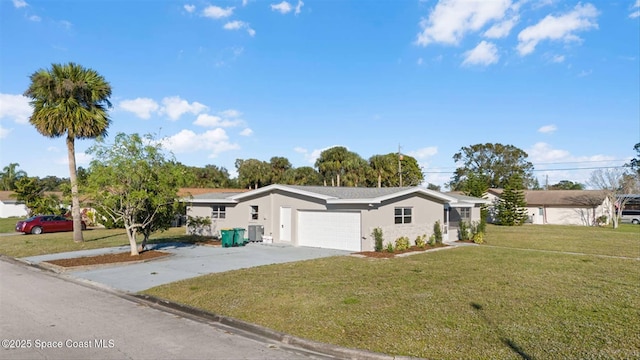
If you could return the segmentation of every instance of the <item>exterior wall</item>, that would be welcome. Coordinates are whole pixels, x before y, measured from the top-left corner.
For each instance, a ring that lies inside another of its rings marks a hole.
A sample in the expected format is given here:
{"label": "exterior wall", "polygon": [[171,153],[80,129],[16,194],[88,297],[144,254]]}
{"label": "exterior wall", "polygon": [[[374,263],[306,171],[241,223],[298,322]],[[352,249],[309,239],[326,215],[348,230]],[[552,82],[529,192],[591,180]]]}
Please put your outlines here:
{"label": "exterior wall", "polygon": [[[264,193],[244,198],[237,204],[219,204],[226,206],[226,219],[212,219],[211,229],[203,230],[202,235],[219,236],[221,229],[237,227],[247,229],[249,225],[262,225],[264,229],[264,236],[272,236],[274,243],[287,243],[298,246],[298,211],[314,210],[359,212],[361,216],[361,251],[373,251],[375,243],[372,234],[374,228],[378,227],[382,228],[385,242],[393,242],[401,236],[407,236],[412,244],[417,236],[424,235],[430,236],[433,232],[433,225],[438,220],[445,226],[444,211],[444,203],[421,194],[413,194],[387,201],[381,204],[355,204],[325,205],[325,201],[303,195],[276,190],[269,193]],[[280,212],[281,207],[291,208],[291,234],[289,242],[282,240]],[[213,199],[211,203],[192,203],[187,208],[187,215],[192,216],[211,217],[212,212],[211,207],[215,203]],[[395,207],[412,207],[412,222],[408,224],[395,224]],[[258,220],[251,219],[251,206],[258,206]],[[479,208],[472,211],[472,216],[479,217]]]}
{"label": "exterior wall", "polygon": [[[589,226],[594,225],[594,220],[603,215],[608,216],[608,212],[604,206],[601,205],[595,208],[589,207],[547,207],[531,207],[527,208],[528,212],[533,224],[545,224],[568,225],[576,225]],[[540,214],[540,208],[542,208],[543,215]]]}
{"label": "exterior wall", "polygon": [[[390,242],[395,244],[395,240],[403,236],[407,236],[413,245],[416,236],[427,235],[427,239],[433,232],[433,224],[439,220],[444,226],[444,204],[421,195],[412,195],[385,202],[378,207],[373,207],[362,212],[362,235],[363,239],[362,248],[363,251],[374,251],[375,241],[372,235],[373,230],[378,227],[382,229],[385,245]],[[409,224],[395,224],[395,207],[412,207],[412,222]]]}
{"label": "exterior wall", "polygon": [[19,217],[25,217],[29,214],[26,205],[13,202],[7,202],[7,203],[0,201],[0,218]]}

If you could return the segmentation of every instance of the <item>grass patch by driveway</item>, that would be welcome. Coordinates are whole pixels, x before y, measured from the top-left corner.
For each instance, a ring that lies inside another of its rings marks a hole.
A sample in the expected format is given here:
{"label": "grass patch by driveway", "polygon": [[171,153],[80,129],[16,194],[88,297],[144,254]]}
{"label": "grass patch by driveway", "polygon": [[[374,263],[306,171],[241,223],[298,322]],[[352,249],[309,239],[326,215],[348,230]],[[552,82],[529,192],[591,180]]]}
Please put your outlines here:
{"label": "grass patch by driveway", "polygon": [[[640,263],[636,260],[519,250],[507,247],[508,239],[528,238],[532,244],[536,240],[526,227],[510,228],[514,232],[509,234],[491,226],[486,240],[490,244],[501,242],[506,247],[467,247],[385,260],[348,257],[337,257],[261,267],[205,276],[150,289],[145,293],[258,324],[297,336],[334,344],[390,354],[440,359],[597,358],[640,358],[640,299]],[[591,249],[594,255],[599,244],[605,254],[625,255],[624,250],[608,251],[599,237],[584,237],[582,233],[575,236],[584,242],[577,250]],[[620,241],[637,248],[640,238],[630,239],[617,233],[606,233],[610,242]],[[546,227],[534,227],[541,231],[540,241],[546,241]],[[556,250],[572,251],[568,242]],[[518,248],[527,248],[526,242],[520,241]]]}
{"label": "grass patch by driveway", "polygon": [[16,224],[18,221],[26,219],[27,218],[21,217],[11,217],[9,218],[0,218],[0,233],[11,233],[15,232],[15,228]]}
{"label": "grass patch by driveway", "polygon": [[[39,235],[26,235],[4,236],[0,237],[0,254],[7,255],[13,257],[26,257],[72,251],[94,249],[118,246],[128,245],[129,243],[126,233],[124,229],[95,229],[82,232],[85,240],[83,243],[74,243],[72,232],[47,233]],[[187,242],[196,240],[194,237],[185,235],[185,227],[179,227],[177,228],[171,228],[164,232],[153,234],[150,239],[150,244],[176,241]],[[140,235],[138,239],[139,244],[143,239]]]}

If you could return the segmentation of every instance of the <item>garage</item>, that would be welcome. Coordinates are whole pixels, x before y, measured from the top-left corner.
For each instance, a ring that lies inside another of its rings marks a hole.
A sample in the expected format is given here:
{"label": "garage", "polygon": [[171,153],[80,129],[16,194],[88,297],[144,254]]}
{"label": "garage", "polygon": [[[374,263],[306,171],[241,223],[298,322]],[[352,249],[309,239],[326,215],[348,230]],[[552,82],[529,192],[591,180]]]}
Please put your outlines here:
{"label": "garage", "polygon": [[337,212],[315,211],[298,211],[298,246],[304,246],[335,249],[354,251],[361,251],[361,216],[360,212]]}

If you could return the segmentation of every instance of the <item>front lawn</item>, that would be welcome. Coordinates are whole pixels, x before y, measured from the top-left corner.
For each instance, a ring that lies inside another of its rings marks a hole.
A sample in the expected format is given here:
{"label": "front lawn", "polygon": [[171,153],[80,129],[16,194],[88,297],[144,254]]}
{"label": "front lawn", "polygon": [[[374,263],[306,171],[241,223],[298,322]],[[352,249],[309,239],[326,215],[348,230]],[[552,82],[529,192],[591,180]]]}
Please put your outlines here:
{"label": "front lawn", "polygon": [[[84,243],[74,243],[72,232],[49,233],[38,235],[13,235],[0,237],[0,254],[7,255],[13,257],[24,257],[56,253],[81,250],[93,249],[129,245],[128,239],[124,229],[91,229],[83,232],[84,239]],[[187,242],[193,241],[193,236],[184,235],[186,231],[184,227],[178,227],[176,228],[171,228],[165,232],[153,234],[150,239],[150,243],[160,243],[176,241]],[[138,243],[142,242],[143,236],[138,236]]]}
{"label": "front lawn", "polygon": [[[390,354],[439,359],[604,358],[640,358],[640,267],[635,250],[640,246],[638,233],[593,228],[532,226],[506,228],[489,226],[486,238],[487,244],[500,246],[473,246],[390,259],[365,259],[345,256],[261,267],[204,276],[151,289],[145,293],[258,324],[296,336],[339,345]],[[628,257],[618,258],[539,251],[524,251],[520,249],[554,250]],[[551,240],[558,231],[563,233]]]}

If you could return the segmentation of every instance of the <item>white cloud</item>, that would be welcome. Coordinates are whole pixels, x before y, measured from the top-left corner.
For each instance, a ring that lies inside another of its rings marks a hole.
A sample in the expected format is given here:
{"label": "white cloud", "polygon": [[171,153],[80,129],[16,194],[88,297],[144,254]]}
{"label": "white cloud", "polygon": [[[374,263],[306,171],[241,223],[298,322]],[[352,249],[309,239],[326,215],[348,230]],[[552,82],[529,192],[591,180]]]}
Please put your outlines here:
{"label": "white cloud", "polygon": [[0,127],[0,139],[5,138],[11,133],[12,129],[5,128],[1,126]]}
{"label": "white cloud", "polygon": [[240,120],[230,120],[224,119],[218,116],[211,115],[205,114],[200,114],[197,118],[192,124],[205,127],[229,127],[238,126],[244,123]]}
{"label": "white cloud", "polygon": [[243,7],[247,5],[248,4],[248,0],[242,0],[242,5]]}
{"label": "white cloud", "polygon": [[231,30],[236,30],[240,29],[245,26],[245,23],[242,21],[234,20],[236,21],[231,21],[226,23],[223,27],[224,29]]}
{"label": "white cloud", "polygon": [[36,15],[32,15],[28,17],[29,20],[35,22],[39,22],[41,21],[41,17]]}
{"label": "white cloud", "polygon": [[235,30],[246,29],[249,35],[253,37],[254,35],[255,37],[255,30],[253,30],[248,23],[242,21],[236,20],[235,21],[231,21],[226,23],[223,27],[224,29],[229,30]]}
{"label": "white cloud", "polygon": [[228,109],[219,113],[221,116],[231,118],[236,118],[241,116],[243,114],[239,111],[234,109]]}
{"label": "white cloud", "polygon": [[60,149],[57,147],[55,146],[51,146],[47,148],[47,152],[60,152]]}
{"label": "white cloud", "polygon": [[633,11],[629,14],[629,18],[630,18],[634,19],[640,17],[640,0],[636,0],[635,4],[631,6],[631,11]]}
{"label": "white cloud", "polygon": [[20,8],[28,6],[28,4],[23,0],[13,0],[13,4],[15,8]]}
{"label": "white cloud", "polygon": [[185,129],[170,137],[163,139],[163,144],[167,149],[176,153],[185,153],[203,150],[210,152],[209,158],[213,158],[223,152],[232,150],[239,149],[239,145],[235,144],[229,142],[229,138],[224,129],[218,128],[198,134],[190,130]]}
{"label": "white cloud", "polygon": [[233,7],[222,8],[217,6],[212,5],[207,7],[203,10],[203,15],[206,17],[217,19],[224,18],[228,17],[232,15],[235,8]]}
{"label": "white cloud", "polygon": [[297,15],[301,13],[301,9],[304,5],[304,2],[300,0],[299,0],[295,8],[295,14]]}
{"label": "white cloud", "polygon": [[[89,165],[93,158],[92,156],[83,152],[84,153],[76,153],[75,156],[76,165]],[[68,155],[65,154],[64,156],[60,156],[54,160],[55,163],[61,165],[68,165],[69,163],[68,159]]]}
{"label": "white cloud", "polygon": [[487,42],[483,40],[473,49],[469,51],[465,52],[465,59],[461,65],[483,65],[487,66],[498,62],[499,58],[497,47],[492,42]]}
{"label": "white cloud", "polygon": [[423,63],[424,62],[422,57],[418,58],[418,59],[416,63],[418,64],[416,65],[422,65]]}
{"label": "white cloud", "polygon": [[196,7],[195,5],[190,4],[186,4],[185,3],[184,8],[188,13],[193,13],[195,11]]}
{"label": "white cloud", "polygon": [[28,98],[21,95],[17,95],[0,93],[0,119],[6,118],[11,119],[17,123],[24,124],[28,123],[29,118],[33,111]]}
{"label": "white cloud", "polygon": [[251,136],[253,134],[253,130],[249,128],[245,128],[244,130],[240,132],[240,135],[243,136]]}
{"label": "white cloud", "polygon": [[178,95],[173,97],[164,97],[162,101],[163,107],[159,110],[163,113],[168,115],[171,120],[178,120],[182,115],[186,113],[190,113],[196,115],[205,111],[208,110],[208,107],[200,103],[196,102],[191,103],[191,105],[188,101],[181,99]]}
{"label": "white cloud", "polygon": [[556,55],[552,57],[551,61],[555,63],[561,63],[565,61],[565,56],[561,55]]}
{"label": "white cloud", "polygon": [[537,131],[541,133],[549,134],[554,133],[557,129],[556,125],[550,124],[552,125],[547,125],[540,127]]}
{"label": "white cloud", "polygon": [[531,54],[539,43],[544,40],[571,42],[581,40],[575,33],[599,27],[595,20],[599,14],[596,8],[591,4],[588,3],[583,5],[581,4],[576,5],[570,12],[558,16],[548,15],[536,24],[523,29],[518,35],[518,42],[517,49],[521,56]]}
{"label": "white cloud", "polygon": [[132,100],[124,100],[119,103],[118,107],[122,109],[133,113],[140,118],[145,119],[149,119],[152,113],[157,112],[160,108],[157,102],[152,99],[148,98],[137,98]]}
{"label": "white cloud", "polygon": [[494,0],[490,1],[482,0],[441,0],[435,7],[427,19],[424,19],[420,22],[421,32],[417,35],[416,44],[426,46],[431,43],[458,44],[466,33],[478,31],[491,21],[495,21],[502,20],[512,5],[512,0]]}
{"label": "white cloud", "polygon": [[275,4],[271,4],[270,6],[272,10],[273,11],[277,11],[281,13],[282,14],[286,14],[292,11],[292,7],[291,4],[286,1],[282,1],[281,3]]}
{"label": "white cloud", "polygon": [[[577,156],[573,155],[568,150],[555,149],[548,143],[540,142],[533,145],[533,147],[525,150],[529,156],[529,160],[534,164],[536,171],[533,175],[537,176],[543,186],[548,175],[549,180],[549,184],[555,184],[562,180],[568,180],[584,184],[586,184],[591,174],[594,170],[593,167],[616,166],[620,166],[620,161],[615,162],[615,157],[603,155]],[[582,171],[581,168],[587,168]]]}
{"label": "white cloud", "polygon": [[438,148],[435,146],[430,146],[432,147],[427,147],[408,152],[408,155],[413,157],[417,159],[422,159],[434,156],[438,153]]}
{"label": "white cloud", "polygon": [[485,37],[497,39],[498,38],[503,38],[509,35],[509,34],[512,29],[517,23],[519,19],[519,16],[513,16],[513,17],[503,21],[495,24],[487,30],[484,34]]}

